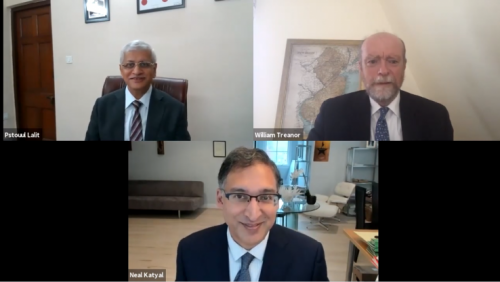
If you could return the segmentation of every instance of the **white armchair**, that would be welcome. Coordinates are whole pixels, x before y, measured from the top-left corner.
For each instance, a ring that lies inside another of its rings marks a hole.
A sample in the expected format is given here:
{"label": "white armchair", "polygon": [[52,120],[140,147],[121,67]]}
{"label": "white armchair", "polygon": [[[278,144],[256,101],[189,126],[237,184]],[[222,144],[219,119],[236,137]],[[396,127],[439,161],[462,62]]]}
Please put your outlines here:
{"label": "white armchair", "polygon": [[349,198],[353,192],[356,185],[352,183],[342,182],[335,187],[334,194],[329,197],[324,195],[315,195],[320,206],[316,211],[306,212],[303,214],[312,218],[318,218],[317,222],[311,221],[311,223],[319,225],[328,230],[327,225],[332,225],[332,223],[322,221],[325,219],[332,219],[337,221],[341,220],[335,217],[339,211],[339,206],[336,204],[347,204]]}
{"label": "white armchair", "polygon": [[[317,202],[320,206],[318,209],[310,212],[304,212],[303,214],[309,217],[319,219],[316,221],[311,221],[311,223],[319,225],[328,230],[328,229],[327,225],[331,225],[333,223],[324,222],[323,219],[329,219],[334,218],[334,217],[338,212],[339,207],[335,205],[330,205],[329,202],[329,197],[324,195],[318,195],[317,193],[316,198]],[[309,226],[306,227],[309,228]]]}
{"label": "white armchair", "polygon": [[341,182],[335,187],[334,192],[334,194],[329,197],[329,202],[333,204],[347,204],[349,198],[352,194],[355,188],[355,183]]}

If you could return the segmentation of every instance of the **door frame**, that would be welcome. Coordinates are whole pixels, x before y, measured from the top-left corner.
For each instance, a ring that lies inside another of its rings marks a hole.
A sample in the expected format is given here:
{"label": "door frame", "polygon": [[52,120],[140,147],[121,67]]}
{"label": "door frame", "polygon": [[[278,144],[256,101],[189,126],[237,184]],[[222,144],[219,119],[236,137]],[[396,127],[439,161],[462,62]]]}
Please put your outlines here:
{"label": "door frame", "polygon": [[[16,7],[11,8],[11,27],[12,55],[14,91],[14,98],[16,121],[16,127],[20,129],[21,122],[20,124],[21,117],[20,112],[20,98],[19,87],[18,85],[19,81],[18,76],[17,55],[18,57],[17,46],[16,21],[15,14],[22,11],[42,7],[51,6],[51,0],[44,0],[38,2],[26,4]],[[52,18],[52,12],[51,14],[51,20]],[[51,27],[52,30],[52,24]],[[55,104],[54,107],[55,110]]]}

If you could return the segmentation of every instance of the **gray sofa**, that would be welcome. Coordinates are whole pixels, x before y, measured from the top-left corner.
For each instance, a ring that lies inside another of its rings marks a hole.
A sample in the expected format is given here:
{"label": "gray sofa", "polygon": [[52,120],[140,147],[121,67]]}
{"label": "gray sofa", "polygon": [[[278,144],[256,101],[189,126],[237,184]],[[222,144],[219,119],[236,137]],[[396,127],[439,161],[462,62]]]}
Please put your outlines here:
{"label": "gray sofa", "polygon": [[136,180],[128,182],[128,208],[134,210],[178,210],[178,216],[180,219],[181,211],[193,211],[203,206],[204,202],[204,187],[203,182],[197,181],[157,181]]}

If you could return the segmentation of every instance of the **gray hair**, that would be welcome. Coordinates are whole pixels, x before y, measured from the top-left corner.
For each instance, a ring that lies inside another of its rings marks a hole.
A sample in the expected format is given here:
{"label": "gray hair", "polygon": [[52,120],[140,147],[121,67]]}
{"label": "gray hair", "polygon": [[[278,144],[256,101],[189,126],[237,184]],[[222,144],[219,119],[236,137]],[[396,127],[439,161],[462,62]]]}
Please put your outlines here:
{"label": "gray hair", "polygon": [[120,63],[123,63],[124,58],[126,53],[130,51],[143,50],[145,50],[150,51],[152,59],[152,63],[156,63],[156,55],[154,51],[151,46],[147,43],[143,41],[139,40],[135,40],[125,45],[121,51],[120,59]]}
{"label": "gray hair", "polygon": [[407,62],[406,53],[406,49],[404,41],[399,37],[393,34],[386,32],[378,32],[380,33],[373,34],[369,36],[364,38],[360,46],[360,60],[361,62],[362,54],[362,48],[366,40],[370,37],[377,34],[383,33],[390,34],[396,37],[401,41],[403,48],[403,58],[405,63]]}
{"label": "gray hair", "polygon": [[257,163],[261,163],[271,168],[276,179],[276,188],[279,189],[281,182],[281,178],[280,173],[276,165],[269,157],[266,152],[260,149],[256,148],[252,148],[238,147],[229,153],[222,164],[218,176],[218,183],[220,189],[224,189],[224,187],[228,174],[232,171],[249,167]]}

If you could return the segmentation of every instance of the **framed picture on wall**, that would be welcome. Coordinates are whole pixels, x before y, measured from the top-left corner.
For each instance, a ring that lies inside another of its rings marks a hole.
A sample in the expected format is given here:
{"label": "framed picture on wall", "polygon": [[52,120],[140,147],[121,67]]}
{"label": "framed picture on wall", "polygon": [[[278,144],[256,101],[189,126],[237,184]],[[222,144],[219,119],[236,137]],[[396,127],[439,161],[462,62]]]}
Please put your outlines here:
{"label": "framed picture on wall", "polygon": [[226,142],[224,141],[213,141],[213,155],[214,157],[218,157],[225,158],[226,156]]}
{"label": "framed picture on wall", "polygon": [[137,0],[137,14],[138,14],[168,10],[181,8],[185,8],[185,0]]}
{"label": "framed picture on wall", "polygon": [[110,21],[110,15],[109,0],[84,0],[84,15],[85,23],[94,23],[99,22]]}

